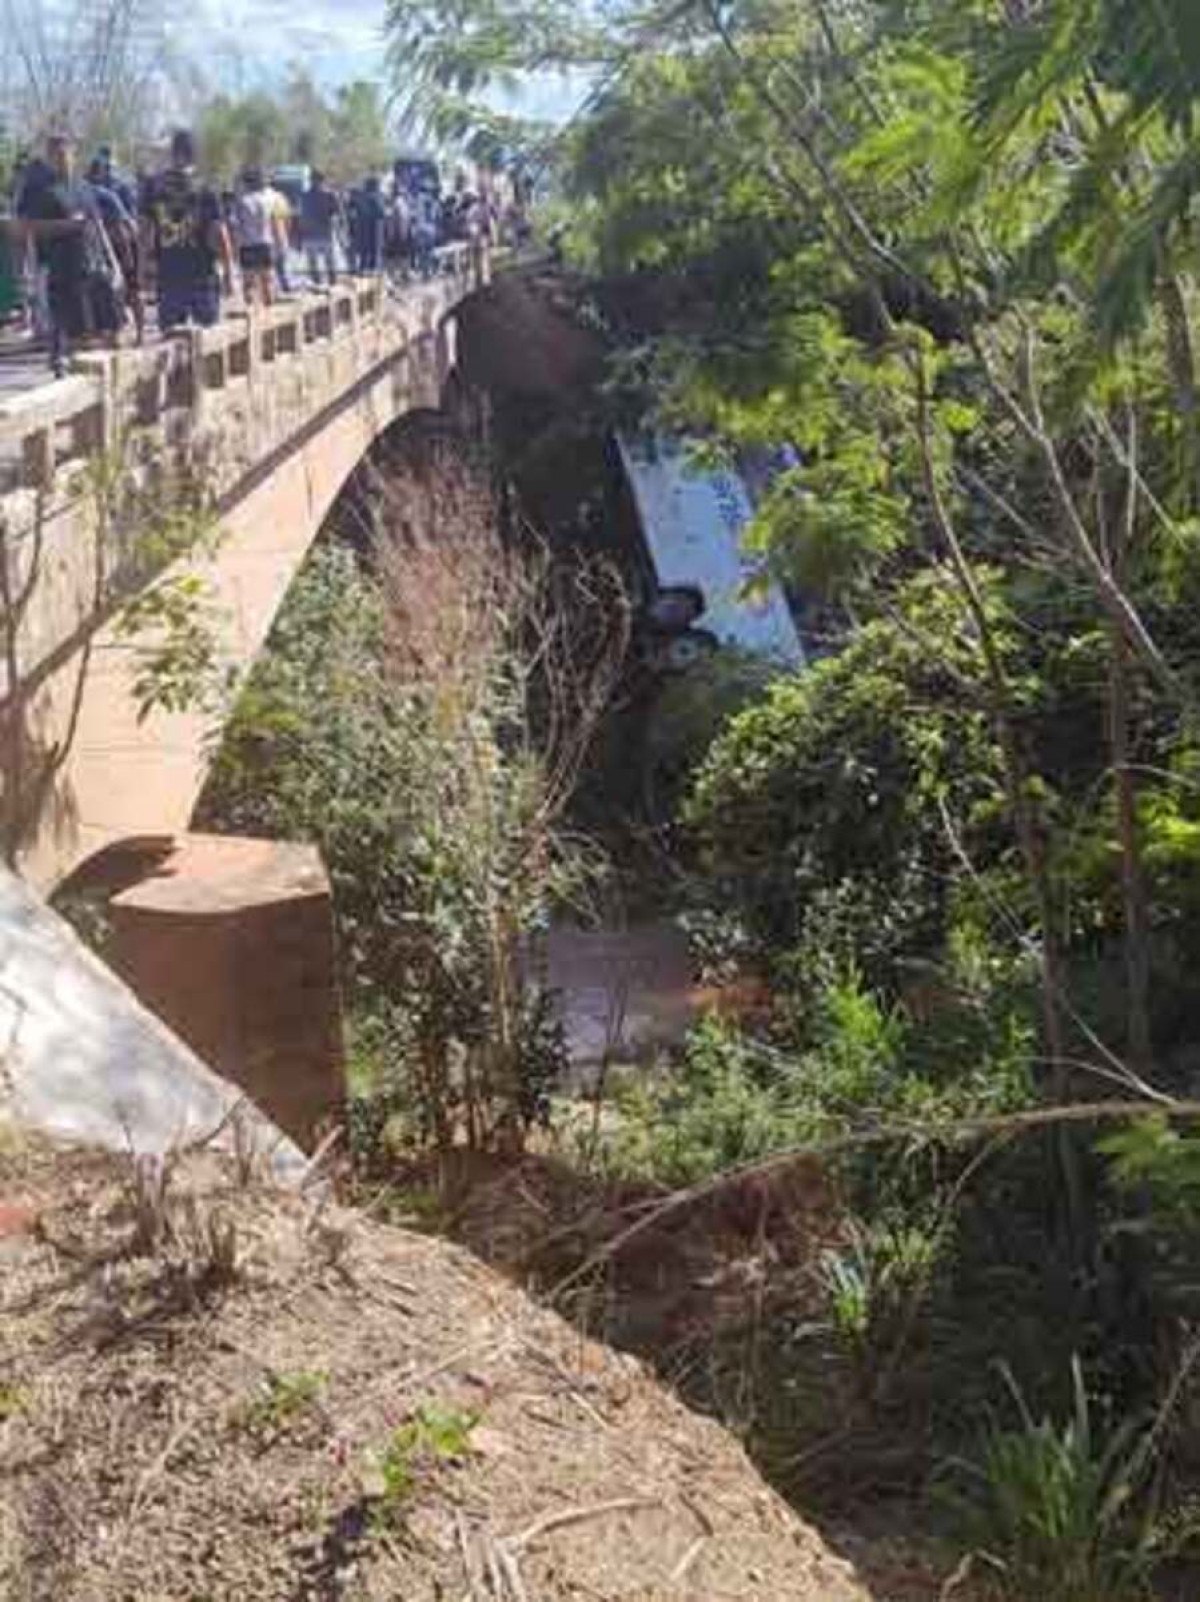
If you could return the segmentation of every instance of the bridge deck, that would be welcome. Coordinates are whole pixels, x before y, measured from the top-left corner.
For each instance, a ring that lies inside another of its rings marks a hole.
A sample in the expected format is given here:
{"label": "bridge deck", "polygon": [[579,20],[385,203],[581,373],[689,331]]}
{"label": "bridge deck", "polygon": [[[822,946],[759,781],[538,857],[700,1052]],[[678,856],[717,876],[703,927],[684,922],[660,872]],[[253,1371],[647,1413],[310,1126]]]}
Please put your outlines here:
{"label": "bridge deck", "polygon": [[402,288],[382,275],[356,279],[345,273],[334,287],[301,287],[277,298],[269,309],[254,309],[239,301],[230,303],[221,321],[212,328],[176,330],[168,336],[156,331],[153,307],[147,308],[146,334],[139,346],[127,331],[114,346],[97,346],[76,353],[69,361],[67,378],[56,379],[49,369],[48,356],[23,329],[0,329],[0,495],[38,477],[28,454],[31,426],[50,426],[59,436],[49,443],[57,461],[95,453],[98,441],[88,436],[73,444],[68,431],[104,399],[103,391],[116,372],[121,389],[165,371],[191,340],[193,359],[227,361],[230,348],[250,335],[256,350],[260,337],[270,341],[276,329],[293,342],[280,352],[286,354],[310,342],[309,322],[324,318],[320,337],[335,339],[362,315],[375,319],[388,306],[399,312],[462,272],[467,247],[456,245],[439,249],[439,273],[431,280],[416,280]]}

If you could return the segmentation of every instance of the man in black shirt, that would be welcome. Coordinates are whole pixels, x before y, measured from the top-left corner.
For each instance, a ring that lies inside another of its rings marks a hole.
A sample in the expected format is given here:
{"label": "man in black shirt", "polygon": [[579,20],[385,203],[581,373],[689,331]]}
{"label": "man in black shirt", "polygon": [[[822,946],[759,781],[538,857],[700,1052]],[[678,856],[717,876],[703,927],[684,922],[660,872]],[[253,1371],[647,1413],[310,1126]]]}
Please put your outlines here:
{"label": "man in black shirt", "polygon": [[386,212],[378,176],[372,175],[365,180],[361,188],[352,194],[350,206],[350,223],[353,270],[360,275],[376,274],[380,271],[384,227]]}
{"label": "man in black shirt", "polygon": [[181,129],[172,140],[170,167],[150,181],[142,203],[157,271],[159,326],[163,332],[191,323],[209,327],[219,320],[221,291],[232,294],[233,254],[228,230],[218,197],[212,189],[198,184],[194,170],[195,152],[191,135]]}
{"label": "man in black shirt", "polygon": [[308,273],[313,284],[320,285],[323,269],[329,283],[333,284],[336,276],[335,257],[335,226],[340,222],[341,206],[337,194],[326,186],[324,176],[320,171],[312,170],[309,187],[301,197],[300,208],[301,237],[305,252]]}
{"label": "man in black shirt", "polygon": [[68,349],[98,331],[92,294],[92,279],[103,274],[106,265],[100,219],[91,190],[74,177],[72,144],[64,136],[52,136],[47,143],[47,161],[32,163],[26,170],[17,203],[17,213],[35,242],[39,265],[45,271],[50,331],[50,358],[56,376],[63,375]]}

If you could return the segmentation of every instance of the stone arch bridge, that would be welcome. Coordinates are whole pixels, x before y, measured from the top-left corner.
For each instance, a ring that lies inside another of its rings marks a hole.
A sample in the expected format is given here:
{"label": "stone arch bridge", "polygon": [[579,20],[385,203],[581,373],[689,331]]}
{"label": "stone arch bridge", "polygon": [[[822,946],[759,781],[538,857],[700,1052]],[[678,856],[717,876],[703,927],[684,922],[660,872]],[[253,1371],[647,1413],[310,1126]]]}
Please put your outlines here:
{"label": "stone arch bridge", "polygon": [[[139,720],[135,683],[140,657],[118,623],[128,601],[170,572],[198,572],[205,582],[220,660],[239,676],[252,664],[292,578],[343,485],[379,436],[407,412],[440,406],[455,360],[457,310],[489,278],[489,262],[479,250],[463,246],[445,250],[438,277],[395,293],[380,279],[354,281],[136,349],[80,356],[71,376],[0,401],[0,723],[5,824],[10,841],[20,831],[19,867],[27,881],[47,892],[112,843],[185,831],[206,771],[211,729],[204,710],[156,711]],[[166,481],[198,487],[216,512],[217,536],[206,550],[173,559],[171,520],[151,532],[128,508],[162,503]]]}

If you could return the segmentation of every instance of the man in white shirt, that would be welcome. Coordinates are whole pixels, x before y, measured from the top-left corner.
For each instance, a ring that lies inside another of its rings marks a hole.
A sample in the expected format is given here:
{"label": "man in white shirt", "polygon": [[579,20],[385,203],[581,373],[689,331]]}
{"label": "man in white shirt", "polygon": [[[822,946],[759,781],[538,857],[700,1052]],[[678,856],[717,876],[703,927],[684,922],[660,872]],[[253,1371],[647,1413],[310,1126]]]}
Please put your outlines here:
{"label": "man in white shirt", "polygon": [[285,259],[289,244],[285,217],[286,201],[267,181],[261,168],[250,167],[243,172],[241,192],[235,207],[233,223],[247,302],[270,305],[274,298],[275,267],[277,258]]}

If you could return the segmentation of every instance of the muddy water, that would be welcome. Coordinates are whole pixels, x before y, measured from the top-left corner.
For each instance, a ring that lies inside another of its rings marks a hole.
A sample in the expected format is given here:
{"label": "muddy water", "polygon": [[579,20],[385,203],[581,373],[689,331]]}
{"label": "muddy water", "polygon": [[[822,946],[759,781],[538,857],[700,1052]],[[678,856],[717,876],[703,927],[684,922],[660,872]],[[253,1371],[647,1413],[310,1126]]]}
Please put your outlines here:
{"label": "muddy water", "polygon": [[566,926],[555,927],[546,940],[547,981],[556,993],[574,1075],[582,1085],[590,1082],[594,1070],[606,1056],[617,1063],[648,1060],[657,1050],[679,1045],[699,1014],[700,1003],[693,984],[692,965],[684,932],[669,922],[655,921],[620,929],[585,930]]}

